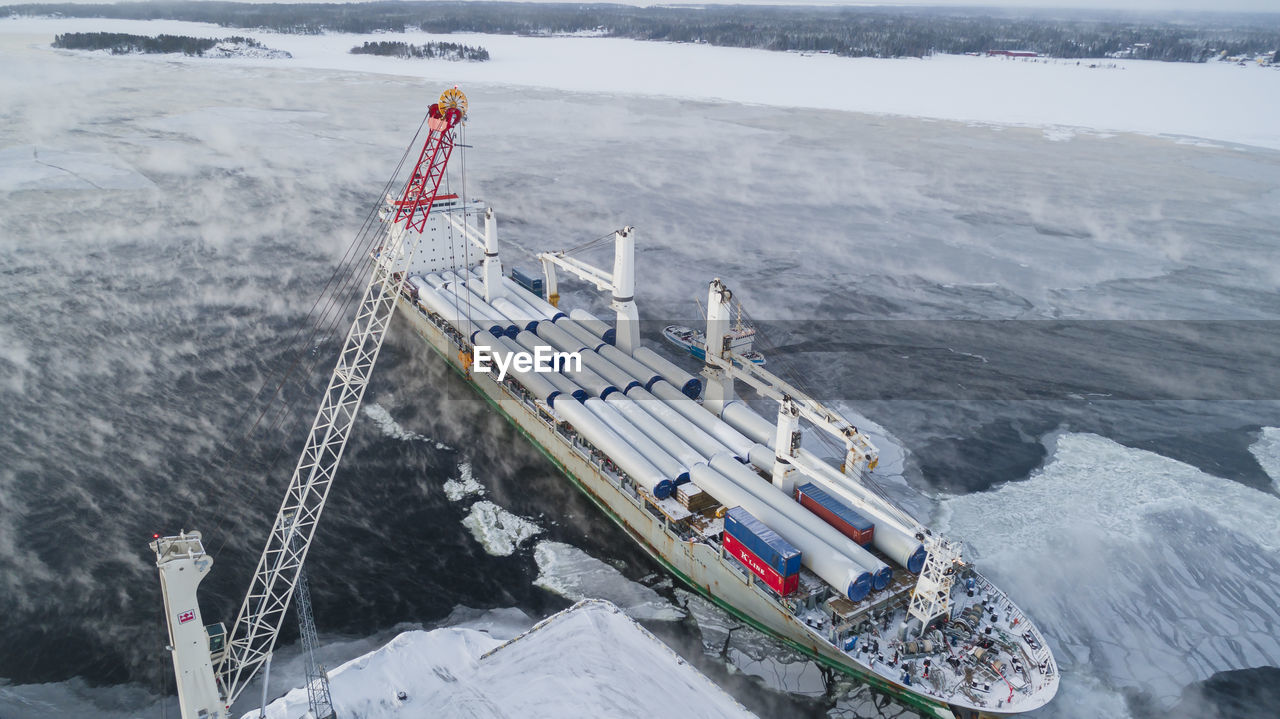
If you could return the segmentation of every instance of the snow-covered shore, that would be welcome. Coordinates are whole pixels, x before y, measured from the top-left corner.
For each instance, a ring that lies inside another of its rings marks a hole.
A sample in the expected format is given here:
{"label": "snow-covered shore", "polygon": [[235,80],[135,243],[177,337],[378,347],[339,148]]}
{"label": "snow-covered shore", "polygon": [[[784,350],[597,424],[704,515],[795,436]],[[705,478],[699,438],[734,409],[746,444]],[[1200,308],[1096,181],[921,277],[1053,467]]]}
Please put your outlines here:
{"label": "snow-covered shore", "polygon": [[[380,649],[347,662],[329,673],[338,715],[383,719],[398,717],[637,717],[672,716],[746,718],[752,714],[615,606],[602,600],[585,600],[535,625],[527,632],[507,641],[470,627],[404,632]],[[290,719],[307,712],[306,690],[297,688],[267,706],[268,719]],[[244,719],[258,718],[258,709],[245,713]]]}
{"label": "snow-covered shore", "polygon": [[[1280,149],[1280,127],[1272,120],[1280,109],[1280,69],[1218,63],[1196,64],[1127,60],[1107,61],[1108,67],[1090,68],[1090,63],[940,55],[926,59],[859,59],[758,50],[587,37],[540,38],[473,34],[434,35],[418,32],[393,35],[290,35],[238,29],[234,31],[293,54],[291,59],[229,58],[217,62],[411,75],[451,83],[492,83],[594,93],[623,93],[789,107],[887,114],[987,124],[1044,127],[1049,139],[1067,139],[1076,131],[1144,133]],[[49,42],[55,33],[101,31],[222,37],[231,29],[189,22],[26,17],[0,19],[0,34],[26,36],[33,43]],[[412,60],[348,54],[350,48],[373,38],[419,43],[444,40],[488,48],[493,60],[481,63]],[[120,58],[141,62],[201,62],[205,59],[152,58]]]}

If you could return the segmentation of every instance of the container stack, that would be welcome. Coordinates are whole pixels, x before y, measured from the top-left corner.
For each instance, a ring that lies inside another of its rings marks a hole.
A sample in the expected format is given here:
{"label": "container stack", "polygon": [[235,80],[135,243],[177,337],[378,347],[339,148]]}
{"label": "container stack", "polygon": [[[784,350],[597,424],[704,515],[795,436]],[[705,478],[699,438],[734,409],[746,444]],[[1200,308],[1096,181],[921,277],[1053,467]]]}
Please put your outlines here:
{"label": "container stack", "polygon": [[801,564],[801,552],[772,530],[741,507],[733,507],[725,513],[723,546],[727,554],[736,559],[774,591],[783,596],[796,592]]}
{"label": "container stack", "polygon": [[691,512],[697,513],[718,505],[715,498],[690,481],[676,486],[675,496],[678,502]]}
{"label": "container stack", "polygon": [[874,523],[812,483],[807,483],[795,488],[795,498],[800,504],[859,545],[865,547],[871,546],[874,538]]}

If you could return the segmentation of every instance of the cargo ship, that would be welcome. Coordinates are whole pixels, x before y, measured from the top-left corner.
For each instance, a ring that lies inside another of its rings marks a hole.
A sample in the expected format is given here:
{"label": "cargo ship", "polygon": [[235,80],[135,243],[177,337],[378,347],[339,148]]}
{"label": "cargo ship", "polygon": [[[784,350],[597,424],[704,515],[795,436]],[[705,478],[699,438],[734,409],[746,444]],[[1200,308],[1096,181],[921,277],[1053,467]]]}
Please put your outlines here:
{"label": "cargo ship", "polygon": [[[416,246],[408,250],[396,303],[409,326],[597,506],[676,578],[745,623],[780,640],[822,664],[854,676],[928,716],[969,718],[1015,715],[1041,707],[1057,693],[1059,670],[1041,632],[1019,607],[963,558],[960,544],[933,532],[892,502],[872,479],[879,455],[868,437],[838,413],[734,350],[731,289],[718,279],[708,281],[702,365],[696,376],[645,345],[640,335],[634,263],[636,234],[632,227],[613,232],[613,269],[592,266],[569,251],[541,253],[542,278],[524,272],[504,273],[494,210],[482,202],[447,196],[437,198]],[[561,303],[557,281],[566,274],[609,294],[610,321]],[[844,456],[829,461],[803,445],[802,435],[829,435]],[[738,393],[750,390],[753,404],[776,409],[776,416],[764,417]],[[389,197],[383,218],[392,218],[396,205]]]}

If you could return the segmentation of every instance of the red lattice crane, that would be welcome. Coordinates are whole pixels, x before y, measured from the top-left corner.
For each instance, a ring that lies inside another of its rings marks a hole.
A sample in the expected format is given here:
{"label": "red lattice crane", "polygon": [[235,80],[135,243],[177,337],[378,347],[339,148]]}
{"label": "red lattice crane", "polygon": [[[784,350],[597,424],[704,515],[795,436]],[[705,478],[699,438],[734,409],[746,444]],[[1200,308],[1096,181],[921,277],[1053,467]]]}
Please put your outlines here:
{"label": "red lattice crane", "polygon": [[424,231],[427,217],[438,194],[455,140],[452,129],[464,120],[467,105],[465,96],[456,86],[442,93],[439,103],[430,105],[428,116],[428,137],[401,199],[395,203],[396,212],[392,224],[404,223],[405,229],[420,233]]}

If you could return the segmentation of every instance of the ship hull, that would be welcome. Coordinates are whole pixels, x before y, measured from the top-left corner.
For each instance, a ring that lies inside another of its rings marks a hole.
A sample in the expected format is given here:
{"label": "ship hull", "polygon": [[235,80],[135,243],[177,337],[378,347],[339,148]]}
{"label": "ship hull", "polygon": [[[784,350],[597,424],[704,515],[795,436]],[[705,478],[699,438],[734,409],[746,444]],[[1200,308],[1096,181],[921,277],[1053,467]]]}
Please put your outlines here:
{"label": "ship hull", "polygon": [[919,694],[876,673],[813,634],[800,620],[782,610],[765,590],[752,581],[747,573],[733,570],[732,559],[706,543],[683,541],[642,501],[620,487],[542,417],[534,406],[510,393],[488,375],[470,373],[457,345],[410,301],[400,299],[401,314],[418,334],[498,412],[508,419],[534,446],[556,465],[572,483],[649,554],[686,585],[744,623],[770,635],[819,663],[853,676],[930,716],[952,719],[959,709]]}

